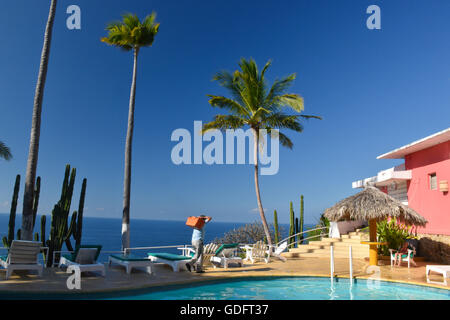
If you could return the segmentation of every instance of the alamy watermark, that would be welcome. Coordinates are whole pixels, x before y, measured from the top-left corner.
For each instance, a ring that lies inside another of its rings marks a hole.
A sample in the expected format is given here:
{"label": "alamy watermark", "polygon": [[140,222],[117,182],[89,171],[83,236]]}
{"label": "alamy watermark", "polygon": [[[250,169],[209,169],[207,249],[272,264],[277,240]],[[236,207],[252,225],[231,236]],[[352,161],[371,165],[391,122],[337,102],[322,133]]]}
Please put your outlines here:
{"label": "alamy watermark", "polygon": [[381,10],[379,6],[375,5],[371,5],[367,8],[366,12],[367,14],[371,14],[368,18],[366,22],[366,25],[369,30],[375,30],[373,29],[380,30],[381,28]]}
{"label": "alamy watermark", "polygon": [[[254,135],[251,128],[245,131],[242,129],[227,129],[224,133],[218,130],[212,130],[202,134],[202,121],[194,121],[193,138],[189,130],[181,128],[174,130],[171,136],[171,141],[178,142],[172,149],[171,154],[171,160],[176,165],[202,165],[200,164],[214,165],[255,164],[254,143]],[[268,138],[269,134],[264,128],[259,131],[259,163],[263,165],[260,170],[261,175],[274,175],[278,173],[279,169],[279,130],[271,130],[270,135],[270,145]],[[246,162],[246,155],[248,149],[248,162]],[[203,142],[209,142],[204,148]],[[269,152],[269,144],[270,146],[270,155]]]}
{"label": "alamy watermark", "polygon": [[66,21],[66,25],[69,30],[81,30],[81,10],[79,6],[77,5],[71,5],[67,7],[66,13],[70,15],[67,19]]}
{"label": "alamy watermark", "polygon": [[79,266],[73,265],[69,265],[66,271],[66,273],[72,274],[67,278],[66,285],[69,290],[75,290],[73,289],[80,290],[81,288],[81,271]]}

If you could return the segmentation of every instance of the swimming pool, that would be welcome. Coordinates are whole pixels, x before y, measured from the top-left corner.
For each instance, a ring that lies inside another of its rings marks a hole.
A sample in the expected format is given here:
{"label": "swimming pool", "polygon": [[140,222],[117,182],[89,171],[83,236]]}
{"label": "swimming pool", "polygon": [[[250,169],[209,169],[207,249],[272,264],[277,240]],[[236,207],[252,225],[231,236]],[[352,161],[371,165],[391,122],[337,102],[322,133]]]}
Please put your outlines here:
{"label": "swimming pool", "polygon": [[143,292],[116,297],[110,299],[145,300],[269,300],[387,300],[450,300],[450,290],[411,285],[386,282],[374,282],[366,280],[359,280],[351,286],[349,279],[340,279],[332,283],[329,278],[304,277],[284,277],[282,278],[269,278],[245,279],[174,288],[161,291],[155,291]]}
{"label": "swimming pool", "polygon": [[329,278],[315,277],[251,277],[227,280],[216,280],[199,283],[194,283],[182,285],[170,285],[162,287],[155,287],[132,290],[98,293],[64,293],[58,294],[42,293],[38,295],[31,293],[0,293],[0,300],[7,299],[60,300],[165,300],[450,300],[450,290],[382,281],[375,282],[368,280],[357,280],[351,286],[349,279],[337,279],[332,283]]}

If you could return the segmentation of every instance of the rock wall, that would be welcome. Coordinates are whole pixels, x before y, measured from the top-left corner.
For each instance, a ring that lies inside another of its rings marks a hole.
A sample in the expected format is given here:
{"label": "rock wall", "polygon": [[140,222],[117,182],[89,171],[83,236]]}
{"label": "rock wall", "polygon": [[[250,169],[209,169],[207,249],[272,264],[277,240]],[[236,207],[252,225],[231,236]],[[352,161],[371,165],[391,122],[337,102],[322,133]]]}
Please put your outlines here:
{"label": "rock wall", "polygon": [[418,236],[420,240],[419,243],[419,248],[420,256],[424,257],[426,260],[443,264],[450,265],[450,236],[446,235],[437,235],[419,234]]}

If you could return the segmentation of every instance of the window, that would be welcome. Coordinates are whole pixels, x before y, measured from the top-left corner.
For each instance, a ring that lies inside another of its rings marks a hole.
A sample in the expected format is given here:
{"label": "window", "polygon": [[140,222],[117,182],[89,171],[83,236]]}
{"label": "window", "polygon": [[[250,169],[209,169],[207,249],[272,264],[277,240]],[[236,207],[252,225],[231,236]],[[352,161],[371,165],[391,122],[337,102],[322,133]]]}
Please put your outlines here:
{"label": "window", "polygon": [[437,190],[437,180],[436,173],[434,173],[429,175],[430,187],[431,190]]}

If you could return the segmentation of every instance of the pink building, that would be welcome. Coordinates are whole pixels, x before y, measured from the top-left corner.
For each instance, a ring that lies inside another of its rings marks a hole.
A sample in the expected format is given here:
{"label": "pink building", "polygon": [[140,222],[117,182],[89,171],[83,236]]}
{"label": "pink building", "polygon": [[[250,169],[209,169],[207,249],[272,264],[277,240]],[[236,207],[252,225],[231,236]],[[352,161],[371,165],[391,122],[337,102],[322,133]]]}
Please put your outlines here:
{"label": "pink building", "polygon": [[377,159],[404,159],[404,163],[396,167],[379,172],[376,176],[362,180],[353,182],[353,188],[359,188],[369,185],[375,185],[383,191],[409,206],[428,220],[427,227],[418,229],[419,233],[442,235],[450,235],[450,197],[449,193],[450,171],[450,128],[442,131],[379,156]]}

